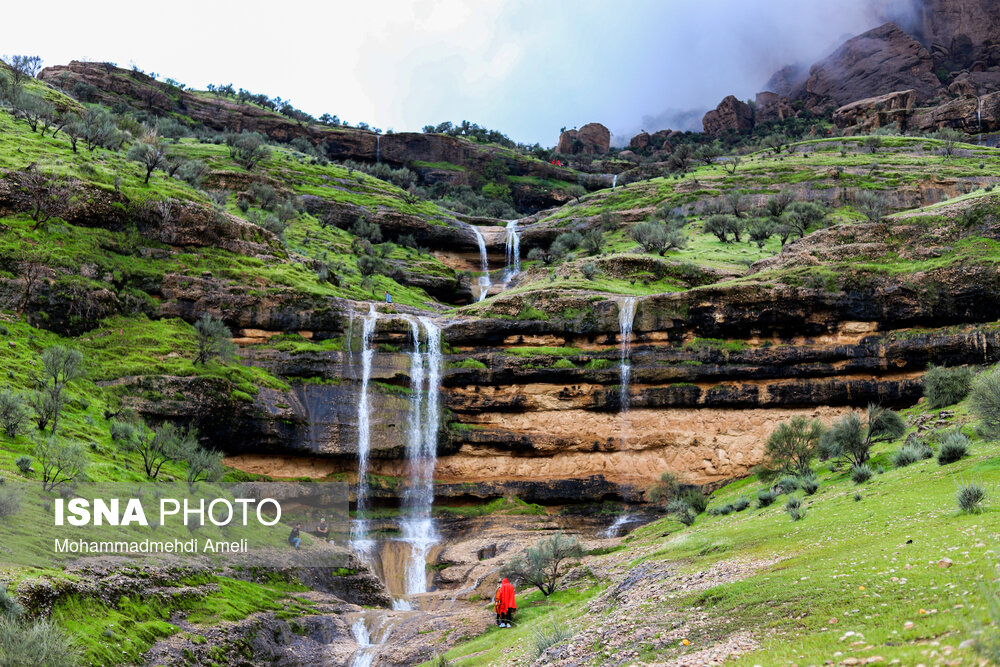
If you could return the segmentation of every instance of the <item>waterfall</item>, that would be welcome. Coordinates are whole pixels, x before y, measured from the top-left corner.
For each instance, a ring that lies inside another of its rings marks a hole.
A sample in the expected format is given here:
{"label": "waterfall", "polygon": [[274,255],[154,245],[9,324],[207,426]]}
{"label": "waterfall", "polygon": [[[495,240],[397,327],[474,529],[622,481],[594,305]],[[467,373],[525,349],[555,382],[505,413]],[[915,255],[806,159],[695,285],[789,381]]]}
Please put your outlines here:
{"label": "waterfall", "polygon": [[359,647],[355,653],[351,662],[351,667],[370,667],[377,656],[380,647],[385,644],[390,634],[392,625],[387,623],[384,615],[379,615],[375,619],[374,627],[369,627],[369,619],[366,615],[358,617],[351,626],[351,632]]}
{"label": "waterfall", "polygon": [[622,412],[627,412],[629,405],[629,383],[631,371],[631,347],[633,324],[636,308],[636,297],[626,297],[619,306],[620,348],[620,404]]}
{"label": "waterfall", "polygon": [[[402,539],[410,545],[410,556],[405,569],[405,590],[408,595],[426,593],[426,562],[429,549],[438,539],[431,513],[434,497],[433,475],[436,461],[440,415],[439,410],[439,395],[441,372],[441,330],[427,317],[422,316],[418,318],[426,337],[426,353],[420,354],[419,328],[416,321],[411,321],[411,331],[414,336],[414,345],[411,356],[411,407],[407,451],[408,484],[404,490],[403,505],[404,513],[401,523]],[[426,362],[426,391],[422,391],[425,377],[424,364]]]}
{"label": "waterfall", "polygon": [[612,190],[613,190],[617,187],[618,174],[614,174],[613,176],[612,185]]}
{"label": "waterfall", "polygon": [[629,523],[633,523],[637,520],[632,515],[624,514],[617,517],[613,523],[606,529],[600,535],[605,538],[613,538],[619,536],[623,527]]}
{"label": "waterfall", "polygon": [[376,135],[376,162],[379,163],[380,161],[380,141],[381,135],[377,134]]}
{"label": "waterfall", "polygon": [[368,389],[374,352],[372,341],[378,316],[374,304],[370,304],[369,312],[363,321],[362,356],[362,374],[357,417],[358,427],[358,480],[356,490],[357,519],[352,523],[351,540],[352,548],[366,555],[375,544],[368,537],[368,526],[365,514],[367,507],[367,486],[368,460],[370,445],[370,405]]}
{"label": "waterfall", "polygon": [[508,282],[521,271],[520,258],[519,236],[517,228],[517,219],[506,222],[506,239],[505,243],[506,251],[506,270],[504,276],[504,283]]}
{"label": "waterfall", "polygon": [[477,301],[482,301],[487,297],[491,284],[489,271],[486,244],[484,238],[478,228],[473,225],[469,225],[475,235],[479,248],[481,263],[481,274],[478,280],[480,291]]}

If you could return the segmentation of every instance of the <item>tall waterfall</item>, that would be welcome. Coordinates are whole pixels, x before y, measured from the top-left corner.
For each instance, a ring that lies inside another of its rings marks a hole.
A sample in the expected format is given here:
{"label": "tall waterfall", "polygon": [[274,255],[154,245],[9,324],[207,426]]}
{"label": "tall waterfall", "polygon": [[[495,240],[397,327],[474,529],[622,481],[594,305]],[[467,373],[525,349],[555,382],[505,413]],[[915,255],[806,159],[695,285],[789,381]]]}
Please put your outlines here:
{"label": "tall waterfall", "polygon": [[470,225],[478,243],[481,261],[481,275],[479,276],[478,283],[480,290],[478,297],[478,301],[482,301],[487,297],[491,284],[489,272],[487,252],[485,240],[478,228],[474,225]]}
{"label": "tall waterfall", "polygon": [[378,316],[374,304],[370,304],[369,312],[363,321],[362,352],[362,374],[357,416],[358,427],[358,480],[356,490],[356,502],[357,516],[352,524],[351,541],[353,549],[367,554],[375,544],[368,537],[368,524],[366,516],[368,487],[367,485],[368,461],[370,446],[370,404],[368,389],[374,352],[373,345],[373,338]]}
{"label": "tall waterfall", "polygon": [[517,219],[507,221],[506,230],[505,248],[506,260],[506,268],[504,276],[504,283],[508,282],[521,271],[520,258],[519,236],[517,228]]}
{"label": "tall waterfall", "polygon": [[381,135],[377,134],[376,135],[376,162],[379,163],[380,161],[380,143]]}
{"label": "tall waterfall", "polygon": [[633,322],[636,310],[636,297],[626,297],[619,306],[620,348],[620,404],[622,413],[627,411],[629,406],[629,383],[631,372],[631,349]]}
{"label": "tall waterfall", "polygon": [[[417,320],[410,319],[413,348],[410,355],[411,385],[411,404],[407,451],[407,468],[408,482],[404,490],[403,503],[403,516],[401,521],[402,539],[410,545],[410,555],[405,570],[405,590],[408,595],[426,592],[426,564],[428,551],[438,538],[431,514],[434,497],[433,475],[436,461],[440,415],[439,404],[439,393],[441,374],[441,330],[427,317],[420,316]],[[426,339],[426,351],[421,355],[420,326]],[[426,378],[426,390],[422,389]]]}

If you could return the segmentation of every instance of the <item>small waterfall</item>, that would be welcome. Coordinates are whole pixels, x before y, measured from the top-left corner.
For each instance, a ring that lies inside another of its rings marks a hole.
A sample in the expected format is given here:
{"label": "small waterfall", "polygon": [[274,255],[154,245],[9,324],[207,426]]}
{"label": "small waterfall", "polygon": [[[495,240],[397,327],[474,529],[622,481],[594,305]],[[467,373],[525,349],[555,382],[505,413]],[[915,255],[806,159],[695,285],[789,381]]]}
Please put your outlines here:
{"label": "small waterfall", "polygon": [[613,176],[612,185],[612,190],[613,190],[617,187],[618,174],[614,174]]}
{"label": "small waterfall", "polygon": [[471,586],[456,591],[450,599],[450,603],[454,603],[459,596],[471,593],[475,591],[486,577],[498,571],[500,567],[495,567],[476,578]]}
{"label": "small waterfall", "polygon": [[367,507],[367,486],[368,460],[370,445],[370,404],[368,389],[374,352],[372,341],[378,316],[374,304],[370,304],[369,312],[363,321],[362,356],[362,374],[357,416],[358,428],[358,481],[356,491],[356,505],[357,513],[356,520],[352,523],[351,538],[352,548],[367,555],[375,544],[368,537],[368,524],[365,514]]}
{"label": "small waterfall", "polygon": [[504,276],[504,282],[507,283],[515,276],[520,273],[520,257],[519,236],[517,228],[517,220],[509,220],[506,226],[505,252],[506,256],[506,268]]}
{"label": "small waterfall", "polygon": [[391,632],[391,624],[387,623],[384,614],[375,617],[368,615],[358,617],[351,626],[351,632],[359,646],[351,662],[351,667],[370,667],[377,656],[381,646],[385,644]]}
{"label": "small waterfall", "polygon": [[477,301],[482,301],[487,297],[489,289],[492,285],[490,280],[486,245],[485,240],[478,228],[473,225],[469,225],[475,236],[479,247],[481,262],[481,275],[479,276],[478,283],[480,290]]}
{"label": "small waterfall", "polygon": [[978,141],[979,145],[982,145],[982,100],[981,96],[977,96],[977,101],[978,137]]}
{"label": "small waterfall", "polygon": [[634,523],[636,520],[632,515],[624,514],[617,517],[616,519],[608,528],[601,532],[601,536],[605,538],[613,538],[619,536],[623,527],[630,523]]}
{"label": "small waterfall", "polygon": [[[415,322],[411,322],[411,331],[414,335],[414,348],[411,354],[411,400],[410,427],[408,433],[407,462],[409,482],[404,490],[403,505],[404,513],[401,522],[402,538],[410,547],[410,556],[405,569],[405,590],[408,595],[423,593],[427,591],[426,574],[427,554],[438,538],[431,514],[434,497],[433,475],[436,462],[440,416],[439,405],[439,394],[441,374],[441,331],[427,316],[418,318],[426,337],[426,353],[420,354],[419,330]],[[426,363],[426,391],[421,391],[424,383],[424,363]]]}
{"label": "small waterfall", "polygon": [[376,135],[376,162],[379,163],[380,161],[380,143],[381,135],[377,134]]}
{"label": "small waterfall", "polygon": [[629,409],[629,383],[631,372],[631,349],[633,322],[636,310],[636,297],[626,297],[619,306],[620,348],[620,404],[622,413]]}

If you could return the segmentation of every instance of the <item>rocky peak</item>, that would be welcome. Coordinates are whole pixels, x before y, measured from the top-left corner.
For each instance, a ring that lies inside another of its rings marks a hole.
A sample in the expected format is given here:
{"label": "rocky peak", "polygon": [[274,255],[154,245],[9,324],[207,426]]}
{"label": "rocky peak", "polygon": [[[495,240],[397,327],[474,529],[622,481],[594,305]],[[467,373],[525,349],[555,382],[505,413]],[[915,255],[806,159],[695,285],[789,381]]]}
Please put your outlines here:
{"label": "rocky peak", "polygon": [[930,48],[938,46],[951,50],[953,45],[959,46],[967,40],[957,38],[965,36],[972,47],[978,47],[989,41],[995,41],[1000,33],[1000,9],[996,0],[923,0],[921,13],[923,38],[925,44]]}
{"label": "rocky peak", "polygon": [[557,148],[558,153],[573,155],[598,155],[607,153],[610,147],[610,131],[601,123],[589,123],[576,130],[566,130],[560,136]]}
{"label": "rocky peak", "polygon": [[728,131],[746,132],[752,129],[754,121],[752,108],[746,103],[739,100],[734,96],[730,95],[723,99],[716,109],[708,112],[703,118],[703,125],[705,133],[711,136],[716,136]]}

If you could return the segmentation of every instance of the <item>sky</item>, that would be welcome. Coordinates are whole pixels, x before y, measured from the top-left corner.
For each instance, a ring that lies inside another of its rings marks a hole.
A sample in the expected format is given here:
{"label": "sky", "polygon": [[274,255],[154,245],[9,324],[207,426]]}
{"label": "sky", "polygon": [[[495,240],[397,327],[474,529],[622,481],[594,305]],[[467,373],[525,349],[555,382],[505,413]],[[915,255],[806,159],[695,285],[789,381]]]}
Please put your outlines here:
{"label": "sky", "polygon": [[226,83],[286,99],[312,115],[334,114],[351,123],[364,121],[383,130],[418,131],[426,124],[466,120],[502,131],[517,141],[554,146],[561,129],[600,121],[622,142],[642,129],[700,129],[700,116],[728,94],[751,99],[777,68],[797,61],[810,64],[833,50],[843,39],[882,22],[874,6],[908,0],[472,0],[274,2],[205,0],[164,3],[50,0],[42,10],[31,3],[7,3],[0,29],[0,53],[42,55],[45,67],[76,60],[111,61],[204,89],[208,83]]}

